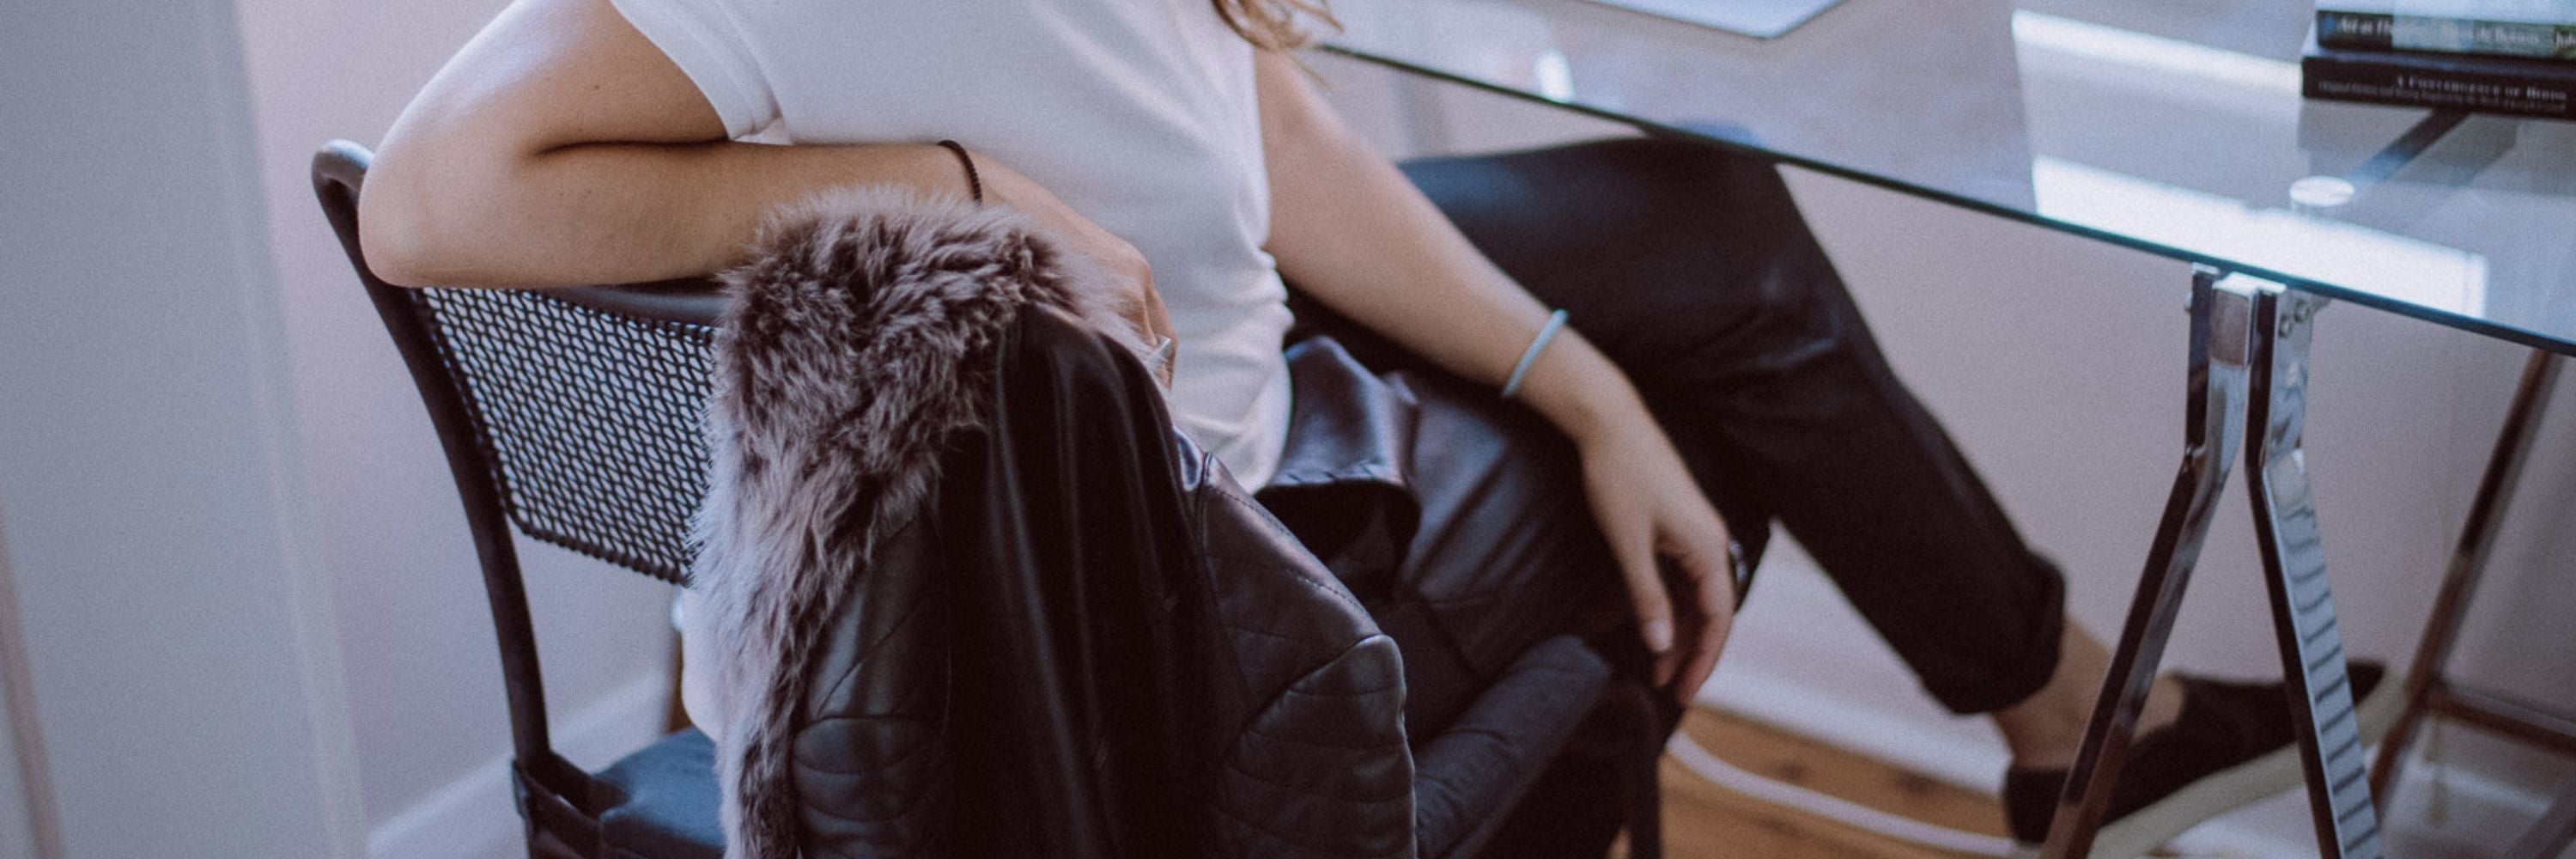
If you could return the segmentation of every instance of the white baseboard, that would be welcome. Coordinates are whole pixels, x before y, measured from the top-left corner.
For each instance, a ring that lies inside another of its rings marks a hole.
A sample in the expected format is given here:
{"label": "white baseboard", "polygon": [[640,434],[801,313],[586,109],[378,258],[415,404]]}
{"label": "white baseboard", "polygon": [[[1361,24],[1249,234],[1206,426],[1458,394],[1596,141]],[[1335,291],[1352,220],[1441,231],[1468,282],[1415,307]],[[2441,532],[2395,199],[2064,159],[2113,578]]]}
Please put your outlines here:
{"label": "white baseboard", "polygon": [[1899,767],[1977,792],[1991,794],[2000,782],[2009,756],[1999,736],[1982,719],[1949,715],[1924,693],[1910,671],[1853,611],[1837,589],[1793,539],[1782,538],[1766,554],[1752,610],[1739,616],[1716,675],[1701,691],[1700,702],[1839,747],[1860,751]]}
{"label": "white baseboard", "polygon": [[1935,724],[1830,695],[1821,695],[1792,680],[1757,670],[1729,672],[1723,684],[1713,683],[1702,692],[1701,701],[1776,728],[1863,754],[1918,774],[1982,794],[1994,794],[2010,757],[1999,741],[1963,742],[1956,726]]}
{"label": "white baseboard", "polygon": [[[513,804],[509,754],[506,750],[374,827],[367,840],[371,859],[495,859],[524,856],[522,823]],[[556,751],[581,766],[596,769],[659,738],[671,690],[671,679],[663,672],[646,672],[563,721],[551,733]]]}

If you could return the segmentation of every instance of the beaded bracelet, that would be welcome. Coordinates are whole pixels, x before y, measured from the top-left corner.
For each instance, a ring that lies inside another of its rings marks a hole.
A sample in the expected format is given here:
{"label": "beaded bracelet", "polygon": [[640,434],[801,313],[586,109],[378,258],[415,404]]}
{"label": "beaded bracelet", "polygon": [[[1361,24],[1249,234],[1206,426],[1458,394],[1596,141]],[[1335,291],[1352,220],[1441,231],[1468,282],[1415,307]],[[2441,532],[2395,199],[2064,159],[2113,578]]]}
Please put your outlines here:
{"label": "beaded bracelet", "polygon": [[936,142],[938,145],[951,151],[962,164],[969,184],[971,196],[974,202],[980,204],[984,202],[983,187],[974,161],[967,150],[959,143],[953,140],[944,139]]}

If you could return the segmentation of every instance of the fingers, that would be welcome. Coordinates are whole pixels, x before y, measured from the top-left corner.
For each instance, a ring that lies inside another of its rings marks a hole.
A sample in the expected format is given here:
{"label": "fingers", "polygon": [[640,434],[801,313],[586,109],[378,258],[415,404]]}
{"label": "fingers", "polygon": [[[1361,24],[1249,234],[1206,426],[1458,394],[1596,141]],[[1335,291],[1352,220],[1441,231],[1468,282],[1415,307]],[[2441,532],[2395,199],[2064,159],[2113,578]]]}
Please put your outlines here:
{"label": "fingers", "polygon": [[1702,550],[1692,551],[1685,562],[1691,565],[1687,590],[1675,594],[1690,601],[1692,626],[1687,655],[1677,672],[1671,690],[1679,704],[1689,707],[1699,690],[1713,673],[1732,626],[1734,601],[1730,560],[1721,540],[1713,553]]}
{"label": "fingers", "polygon": [[1153,281],[1149,268],[1143,280],[1144,302],[1143,313],[1149,326],[1148,331],[1163,336],[1176,337],[1168,312]]}
{"label": "fingers", "polygon": [[1140,258],[1127,273],[1129,287],[1133,292],[1125,308],[1127,318],[1143,341],[1150,345],[1169,335],[1167,318],[1163,312],[1159,295],[1153,287],[1149,268],[1144,268]]}
{"label": "fingers", "polygon": [[1673,600],[1679,603],[1682,636],[1674,650],[1656,661],[1656,682],[1667,686],[1677,703],[1687,708],[1714,669],[1731,627],[1733,606],[1731,545],[1721,519],[1703,505],[1683,504],[1656,523],[1658,555],[1670,559],[1665,584]]}
{"label": "fingers", "polygon": [[1148,267],[1142,273],[1137,288],[1140,294],[1132,307],[1130,320],[1142,335],[1143,342],[1154,349],[1147,359],[1148,368],[1166,389],[1171,388],[1176,367],[1177,337],[1158,291],[1154,286],[1151,271]]}
{"label": "fingers", "polygon": [[1653,436],[1640,463],[1639,449],[1614,437],[1582,445],[1588,493],[1600,531],[1619,566],[1637,618],[1640,638],[1652,656],[1652,682],[1671,691],[1685,706],[1711,674],[1732,625],[1734,572],[1724,523],[1658,436]]}
{"label": "fingers", "polygon": [[1660,574],[1650,535],[1643,533],[1610,536],[1611,549],[1620,567],[1634,607],[1642,640],[1648,651],[1656,655],[1656,683],[1667,682],[1670,675],[1668,655],[1674,653],[1676,632],[1672,607]]}

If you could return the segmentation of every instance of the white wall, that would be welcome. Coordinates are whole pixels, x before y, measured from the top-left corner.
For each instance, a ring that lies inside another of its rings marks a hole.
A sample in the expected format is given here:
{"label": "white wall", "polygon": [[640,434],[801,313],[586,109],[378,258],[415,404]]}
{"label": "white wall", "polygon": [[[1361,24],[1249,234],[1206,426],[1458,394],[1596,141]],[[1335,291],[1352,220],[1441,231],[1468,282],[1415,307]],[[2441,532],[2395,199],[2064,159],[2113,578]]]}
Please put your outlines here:
{"label": "white wall", "polygon": [[[1902,374],[1977,464],[2032,544],[2067,569],[2073,615],[2107,637],[2117,633],[2179,457],[2186,265],[1794,168],[1788,182]],[[2402,664],[2410,653],[2524,354],[2515,347],[2360,307],[2333,307],[2320,318],[2308,450],[2345,635],[2351,652]],[[1984,721],[1954,718],[1937,706],[1794,546],[1770,559],[1709,694],[1711,700],[1981,789],[1994,789],[2007,756]],[[2576,714],[2576,646],[2560,618],[2576,600],[2576,537],[2561,526],[2576,510],[2576,392],[2567,393],[2546,431],[2458,657],[2459,676]],[[1313,56],[1335,102],[1387,151],[1400,155],[1503,149],[1630,132],[1622,127],[1463,88],[1411,82],[1355,61]],[[2215,526],[2167,657],[2180,670],[2246,677],[2279,676],[2240,473]],[[2537,813],[2531,798],[2576,775],[2576,766],[2450,730],[2452,776],[2505,791],[2513,813]],[[2285,798],[2236,816],[2218,827],[2227,845],[2294,854],[2312,849],[2298,801]],[[2415,790],[2395,815],[2421,827],[2423,791]],[[2248,133],[2289,136],[2296,128],[2254,118]]]}
{"label": "white wall", "polygon": [[[311,152],[332,136],[375,144],[402,104],[502,1],[194,0],[10,5],[0,8],[0,168],[0,245],[12,268],[0,301],[0,521],[22,590],[23,622],[70,856],[482,856],[514,853],[503,693],[476,563],[444,462],[410,382],[315,205],[306,172]],[[582,764],[601,765],[657,733],[669,684],[668,587],[545,547],[524,550],[560,747]],[[0,853],[15,857],[20,825],[0,825]]]}
{"label": "white wall", "polygon": [[285,374],[238,42],[228,3],[104,0],[92,3],[0,5],[0,214],[0,258],[10,262],[0,299],[0,524],[19,603],[7,622],[23,633],[51,783],[39,786],[58,800],[65,856],[80,859],[156,856],[253,857],[355,856],[362,833],[331,626]]}
{"label": "white wall", "polygon": [[33,769],[21,755],[20,734],[32,735],[33,719],[21,720],[18,707],[32,708],[33,701],[26,698],[23,655],[23,646],[17,634],[14,579],[8,563],[5,534],[0,534],[0,620],[7,623],[0,626],[0,856],[28,859],[53,859],[39,854],[39,847],[34,810],[26,784],[35,778],[21,776],[22,770]]}
{"label": "white wall", "polygon": [[28,817],[24,788],[14,766],[16,751],[5,711],[0,711],[0,762],[9,762],[9,766],[0,766],[0,856],[21,857],[37,857],[37,847],[31,821]]}
{"label": "white wall", "polygon": [[[501,680],[476,559],[445,463],[411,382],[316,205],[306,175],[311,154],[326,140],[341,136],[373,147],[405,104],[450,55],[506,4],[503,0],[241,0],[237,3],[256,127],[259,182],[274,223],[269,247],[282,301],[291,375],[331,579],[370,831],[379,857],[479,855],[506,845],[517,833],[504,769],[508,732]],[[655,735],[669,679],[668,587],[547,546],[522,544],[557,744],[582,763],[598,766]]]}

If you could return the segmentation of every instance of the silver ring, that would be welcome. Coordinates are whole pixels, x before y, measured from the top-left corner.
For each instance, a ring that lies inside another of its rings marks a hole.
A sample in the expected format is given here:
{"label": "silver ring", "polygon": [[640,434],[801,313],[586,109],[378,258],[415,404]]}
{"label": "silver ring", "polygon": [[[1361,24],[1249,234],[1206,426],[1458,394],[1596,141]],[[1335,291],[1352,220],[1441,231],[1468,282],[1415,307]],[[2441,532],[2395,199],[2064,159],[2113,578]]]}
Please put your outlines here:
{"label": "silver ring", "polygon": [[1749,592],[1753,576],[1753,568],[1746,558],[1744,549],[1740,541],[1730,538],[1728,542],[1727,553],[1732,581],[1734,595],[1739,608]]}
{"label": "silver ring", "polygon": [[1162,336],[1146,357],[1147,363],[1163,370],[1167,376],[1173,368],[1176,356],[1176,339],[1169,336]]}

